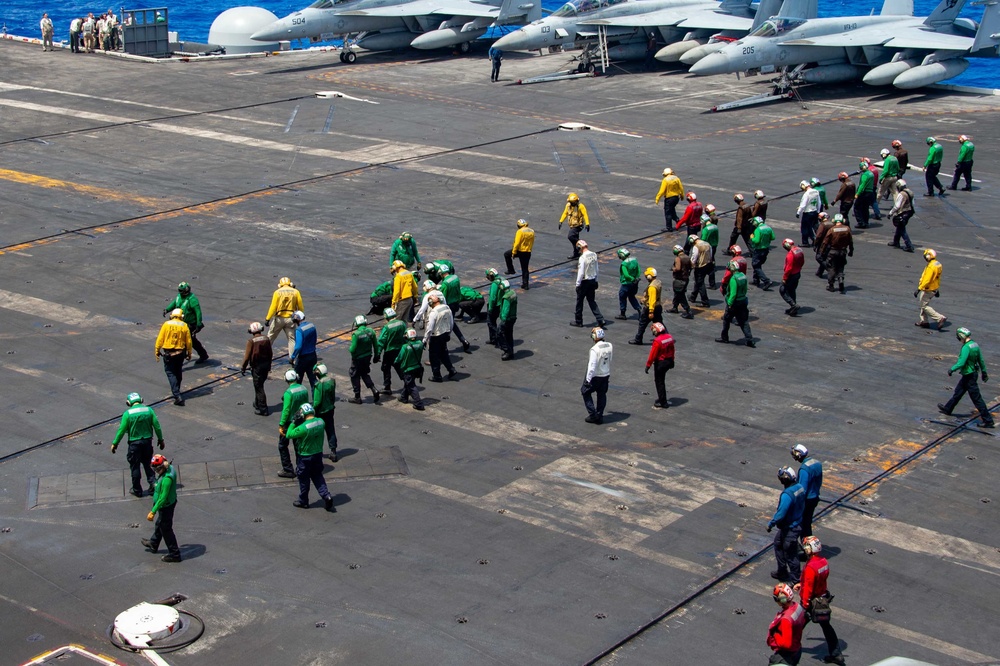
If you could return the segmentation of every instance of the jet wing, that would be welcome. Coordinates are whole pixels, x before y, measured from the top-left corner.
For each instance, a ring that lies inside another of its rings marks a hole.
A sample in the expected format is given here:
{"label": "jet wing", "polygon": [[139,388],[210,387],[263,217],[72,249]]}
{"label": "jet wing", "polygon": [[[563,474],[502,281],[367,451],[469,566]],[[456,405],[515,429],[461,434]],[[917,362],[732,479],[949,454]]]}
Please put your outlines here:
{"label": "jet wing", "polygon": [[391,17],[401,17],[431,15],[479,17],[493,18],[497,16],[500,10],[499,6],[461,0],[416,0],[403,4],[365,9],[341,11],[337,14],[348,16]]}
{"label": "jet wing", "polygon": [[886,24],[847,32],[786,41],[782,44],[835,47],[883,46],[887,48],[931,50],[967,50],[972,46],[973,38],[945,33],[941,33],[916,27],[892,28]]}
{"label": "jet wing", "polygon": [[970,37],[929,31],[908,31],[886,42],[883,46],[903,49],[942,50],[949,50],[964,51],[969,50],[972,46],[974,39]]}
{"label": "jet wing", "polygon": [[748,30],[753,20],[710,10],[687,10],[675,8],[657,10],[635,15],[586,20],[580,21],[580,25],[595,25],[643,28],[680,25],[686,27],[724,30],[728,29],[739,30]]}
{"label": "jet wing", "polygon": [[860,29],[847,32],[789,40],[781,42],[782,45],[799,46],[850,47],[873,46],[880,46],[891,40],[894,36],[894,31],[879,25],[876,29]]}

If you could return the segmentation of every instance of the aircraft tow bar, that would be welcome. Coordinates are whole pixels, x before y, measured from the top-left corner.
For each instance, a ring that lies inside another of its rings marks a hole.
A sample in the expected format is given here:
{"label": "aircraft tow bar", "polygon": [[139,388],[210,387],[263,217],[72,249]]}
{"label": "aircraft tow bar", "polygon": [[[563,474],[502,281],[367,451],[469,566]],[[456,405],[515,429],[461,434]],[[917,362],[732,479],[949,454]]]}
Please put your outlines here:
{"label": "aircraft tow bar", "polygon": [[575,70],[568,70],[555,72],[525,79],[518,79],[517,84],[522,85],[580,78],[597,76],[596,72],[584,71],[586,72],[579,72]]}

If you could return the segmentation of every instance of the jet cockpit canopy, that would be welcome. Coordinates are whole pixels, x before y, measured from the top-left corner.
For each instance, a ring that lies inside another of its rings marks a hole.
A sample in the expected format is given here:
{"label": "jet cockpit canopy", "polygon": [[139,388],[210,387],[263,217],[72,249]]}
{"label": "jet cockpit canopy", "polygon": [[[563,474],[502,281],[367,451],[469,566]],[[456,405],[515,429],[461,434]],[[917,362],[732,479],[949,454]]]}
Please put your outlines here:
{"label": "jet cockpit canopy", "polygon": [[571,0],[550,15],[554,17],[569,17],[586,14],[601,9],[627,1],[628,0]]}
{"label": "jet cockpit canopy", "polygon": [[797,28],[805,23],[805,19],[778,17],[772,17],[765,21],[746,36],[750,37],[773,37]]}

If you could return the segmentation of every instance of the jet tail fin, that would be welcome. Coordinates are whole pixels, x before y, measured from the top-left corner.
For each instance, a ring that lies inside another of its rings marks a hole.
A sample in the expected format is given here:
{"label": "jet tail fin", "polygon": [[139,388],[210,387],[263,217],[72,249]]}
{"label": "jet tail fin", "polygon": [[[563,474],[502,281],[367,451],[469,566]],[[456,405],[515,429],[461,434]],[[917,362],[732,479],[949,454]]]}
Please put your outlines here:
{"label": "jet tail fin", "polygon": [[941,0],[932,13],[925,19],[924,24],[932,27],[939,26],[951,25],[962,10],[965,4],[965,0]]}
{"label": "jet tail fin", "polygon": [[[818,15],[818,0],[784,0],[781,5],[777,15],[782,17],[808,19],[816,18]],[[765,4],[762,1],[761,5]]]}
{"label": "jet tail fin", "polygon": [[782,5],[782,0],[760,0],[758,7],[753,20],[751,30],[755,29],[770,17],[778,15]]}
{"label": "jet tail fin", "polygon": [[986,2],[986,7],[970,51],[973,54],[982,49],[997,49],[1000,39],[998,39],[998,33],[1000,33],[1000,2],[994,1]]}
{"label": "jet tail fin", "polygon": [[496,21],[496,25],[516,25],[527,24],[540,19],[542,16],[541,0],[503,0]]}
{"label": "jet tail fin", "polygon": [[[892,15],[909,16],[913,16],[913,0],[884,0],[880,13],[880,15],[885,16]],[[943,0],[943,2],[955,2],[956,0]],[[963,3],[965,0],[957,0]]]}

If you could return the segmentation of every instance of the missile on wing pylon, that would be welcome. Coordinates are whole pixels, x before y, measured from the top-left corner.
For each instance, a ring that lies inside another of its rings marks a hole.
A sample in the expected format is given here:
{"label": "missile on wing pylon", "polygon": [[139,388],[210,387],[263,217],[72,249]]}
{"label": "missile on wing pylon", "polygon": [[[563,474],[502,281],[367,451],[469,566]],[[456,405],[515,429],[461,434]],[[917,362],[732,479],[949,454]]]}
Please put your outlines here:
{"label": "missile on wing pylon", "polygon": [[654,56],[655,59],[664,62],[678,62],[684,54],[707,43],[708,39],[689,39],[669,44],[658,51]]}
{"label": "missile on wing pylon", "polygon": [[434,30],[423,33],[412,40],[410,44],[413,48],[425,50],[451,47],[462,43],[474,41],[486,33],[487,29],[476,29],[463,32],[463,27],[449,27],[447,28]]}
{"label": "missile on wing pylon", "polygon": [[965,58],[956,58],[914,67],[896,77],[893,81],[893,86],[903,89],[912,89],[930,85],[959,75],[967,69],[970,63]]}
{"label": "missile on wing pylon", "polygon": [[407,30],[403,29],[396,31],[383,31],[365,36],[356,41],[356,45],[361,48],[374,51],[403,49],[409,46],[414,38],[413,34]]}
{"label": "missile on wing pylon", "polygon": [[731,42],[725,41],[714,41],[692,49],[681,55],[680,62],[687,65],[693,65],[704,57],[712,53],[718,52]]}
{"label": "missile on wing pylon", "polygon": [[821,66],[804,70],[798,74],[798,79],[806,83],[833,83],[853,80],[859,77],[860,73],[859,67],[848,64],[834,64]]}
{"label": "missile on wing pylon", "polygon": [[863,77],[863,82],[868,85],[879,86],[890,85],[901,74],[918,65],[922,62],[922,58],[907,58],[886,63],[873,68]]}

